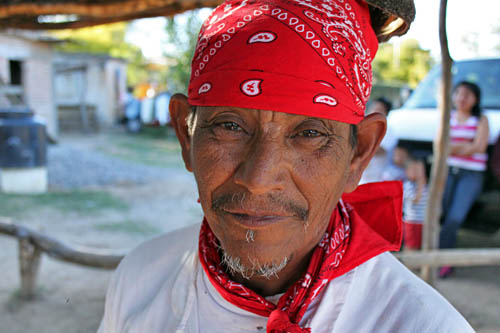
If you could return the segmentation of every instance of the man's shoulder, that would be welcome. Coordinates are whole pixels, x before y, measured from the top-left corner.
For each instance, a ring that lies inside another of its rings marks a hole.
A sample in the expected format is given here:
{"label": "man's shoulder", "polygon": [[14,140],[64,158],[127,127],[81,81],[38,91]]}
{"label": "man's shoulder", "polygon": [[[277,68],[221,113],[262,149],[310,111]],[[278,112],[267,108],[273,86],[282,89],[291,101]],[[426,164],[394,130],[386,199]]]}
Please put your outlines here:
{"label": "man's shoulder", "polygon": [[[197,262],[197,239],[200,225],[197,224],[162,235],[142,243],[129,253],[121,262],[109,284],[106,300],[105,313],[99,332],[123,332],[127,325],[138,325],[136,329],[126,329],[133,331],[149,331],[143,328],[152,323],[166,325],[174,325],[177,317],[182,310],[185,298],[183,293],[187,292],[188,287],[192,273]],[[171,301],[173,298],[178,301],[174,305]]]}
{"label": "man's shoulder", "polygon": [[195,224],[166,233],[151,239],[140,244],[128,254],[125,257],[120,264],[119,269],[124,270],[132,269],[140,272],[145,268],[158,265],[163,266],[170,263],[175,265],[176,260],[181,258],[183,254],[196,250],[196,247],[200,224]]}
{"label": "man's shoulder", "polygon": [[457,310],[441,295],[434,289],[410,271],[390,253],[386,252],[375,257],[356,268],[350,296],[360,302],[371,303],[371,306],[367,304],[375,312],[375,316],[367,316],[374,321],[384,320],[383,325],[392,325],[392,327],[407,326],[408,332],[429,331],[454,332],[452,331],[473,332],[472,328]]}

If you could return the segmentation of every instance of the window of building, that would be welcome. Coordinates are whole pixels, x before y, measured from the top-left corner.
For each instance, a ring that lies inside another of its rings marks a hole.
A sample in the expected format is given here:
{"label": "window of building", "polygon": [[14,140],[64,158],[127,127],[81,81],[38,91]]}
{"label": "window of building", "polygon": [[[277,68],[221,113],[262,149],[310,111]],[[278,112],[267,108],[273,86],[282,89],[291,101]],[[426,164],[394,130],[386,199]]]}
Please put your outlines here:
{"label": "window of building", "polygon": [[10,73],[10,84],[13,85],[22,85],[22,62],[17,60],[11,60],[9,61]]}

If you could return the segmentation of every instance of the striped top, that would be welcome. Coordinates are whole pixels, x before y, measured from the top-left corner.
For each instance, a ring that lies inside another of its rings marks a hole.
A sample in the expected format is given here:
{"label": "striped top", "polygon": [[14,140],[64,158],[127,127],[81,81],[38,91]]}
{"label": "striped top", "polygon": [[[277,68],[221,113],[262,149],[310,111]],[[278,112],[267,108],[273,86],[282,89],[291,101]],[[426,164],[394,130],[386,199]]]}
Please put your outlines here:
{"label": "striped top", "polygon": [[417,184],[414,182],[408,180],[403,183],[403,207],[404,221],[407,222],[419,223],[423,223],[425,216],[425,212],[428,194],[428,187],[424,186],[421,197],[419,201],[415,203],[413,201],[417,193]]}
{"label": "striped top", "polygon": [[[475,116],[470,116],[465,123],[459,124],[456,117],[456,112],[453,112],[450,121],[450,141],[453,143],[468,142],[472,142],[476,135],[479,122],[479,118]],[[487,153],[476,153],[469,156],[462,156],[450,155],[448,159],[448,165],[464,169],[478,171],[482,171],[486,170],[487,164]]]}

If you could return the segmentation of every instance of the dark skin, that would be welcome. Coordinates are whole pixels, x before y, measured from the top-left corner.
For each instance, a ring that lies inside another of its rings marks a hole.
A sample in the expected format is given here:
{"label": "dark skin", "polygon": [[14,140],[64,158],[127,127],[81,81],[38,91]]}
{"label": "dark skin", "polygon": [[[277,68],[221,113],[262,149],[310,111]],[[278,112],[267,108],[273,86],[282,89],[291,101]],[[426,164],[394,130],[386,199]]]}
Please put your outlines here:
{"label": "dark skin", "polygon": [[[245,267],[281,263],[285,257],[290,261],[278,275],[267,278],[255,275],[245,278],[239,274],[232,274],[232,278],[264,296],[273,295],[284,291],[300,277],[307,267],[312,251],[321,239],[328,225],[332,211],[343,193],[352,191],[356,188],[363,171],[374,154],[386,131],[386,121],[384,116],[378,113],[367,116],[358,126],[358,144],[353,148],[350,142],[350,125],[331,120],[264,110],[255,110],[227,107],[197,107],[191,132],[186,119],[192,110],[185,97],[179,94],[172,97],[170,107],[173,125],[182,148],[182,154],[187,170],[193,172],[197,182],[201,204],[207,221],[226,253],[239,258]],[[248,241],[248,230],[253,232],[253,241]]]}
{"label": "dark skin", "polygon": [[[382,102],[376,101],[372,104],[372,105],[371,109],[368,112],[368,114],[376,113],[380,113],[384,115],[387,119],[388,113],[388,111],[386,107]],[[381,155],[386,153],[386,151],[381,147],[379,147],[376,153],[376,155]]]}

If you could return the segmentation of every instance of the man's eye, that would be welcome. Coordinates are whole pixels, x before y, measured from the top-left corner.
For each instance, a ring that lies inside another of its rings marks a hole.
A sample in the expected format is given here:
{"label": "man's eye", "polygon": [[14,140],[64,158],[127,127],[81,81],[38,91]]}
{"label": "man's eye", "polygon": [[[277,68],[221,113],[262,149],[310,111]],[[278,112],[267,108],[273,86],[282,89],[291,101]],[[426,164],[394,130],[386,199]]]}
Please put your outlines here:
{"label": "man's eye", "polygon": [[304,130],[298,133],[298,136],[310,138],[318,137],[324,135],[324,134],[316,130],[310,129],[306,129],[308,130]]}
{"label": "man's eye", "polygon": [[234,131],[239,131],[243,129],[236,123],[234,122],[224,122],[219,124],[219,126],[220,126],[227,130]]}

